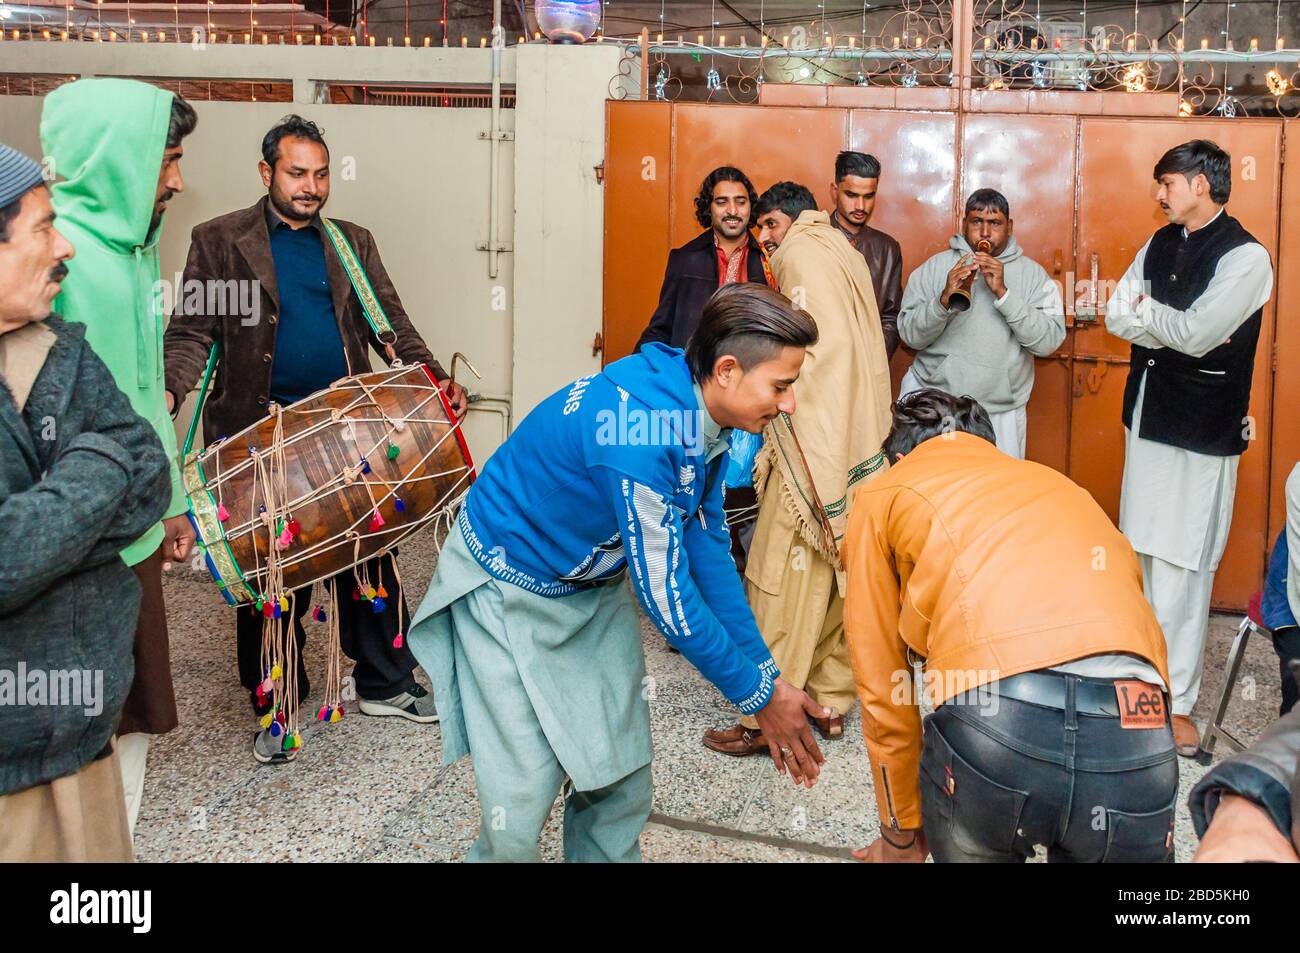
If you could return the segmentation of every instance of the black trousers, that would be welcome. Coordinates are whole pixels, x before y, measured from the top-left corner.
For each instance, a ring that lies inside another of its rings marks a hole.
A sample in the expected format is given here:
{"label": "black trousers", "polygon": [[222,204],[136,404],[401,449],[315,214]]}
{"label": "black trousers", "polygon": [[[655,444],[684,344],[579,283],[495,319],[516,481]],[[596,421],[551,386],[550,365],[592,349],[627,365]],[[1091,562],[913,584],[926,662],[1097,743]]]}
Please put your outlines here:
{"label": "black trousers", "polygon": [[[383,612],[375,613],[371,602],[351,599],[356,583],[351,569],[334,576],[338,594],[340,638],[343,653],[356,662],[352,675],[358,695],[366,700],[384,700],[401,694],[417,684],[412,673],[418,665],[404,639],[402,648],[394,648],[393,641],[399,630],[399,602],[402,623],[409,626],[411,614],[398,594],[393,564],[394,552],[365,562],[372,583],[378,586],[382,568],[382,581],[389,594]],[[237,612],[237,659],[241,684],[252,693],[265,677],[260,660],[264,617],[251,607],[241,607]],[[302,656],[306,634],[302,623],[312,610],[311,589],[297,589],[292,623],[297,642],[299,699],[306,699],[311,689]]]}
{"label": "black trousers", "polygon": [[1293,664],[1300,665],[1300,626],[1285,626],[1273,632],[1274,645],[1279,658],[1282,700],[1280,714],[1286,716],[1300,700],[1300,685],[1297,681],[1300,676],[1300,671],[1291,671]]}
{"label": "black trousers", "polygon": [[[1119,717],[1078,713],[1070,691],[1065,709],[1055,709],[974,691],[956,696],[925,719],[920,781],[924,830],[935,862],[1021,862],[1033,855],[1035,843],[1046,846],[1049,862],[1171,862],[1178,767],[1170,728],[1122,729]],[[1038,673],[1095,684],[1114,685],[1111,681],[1048,672]]]}

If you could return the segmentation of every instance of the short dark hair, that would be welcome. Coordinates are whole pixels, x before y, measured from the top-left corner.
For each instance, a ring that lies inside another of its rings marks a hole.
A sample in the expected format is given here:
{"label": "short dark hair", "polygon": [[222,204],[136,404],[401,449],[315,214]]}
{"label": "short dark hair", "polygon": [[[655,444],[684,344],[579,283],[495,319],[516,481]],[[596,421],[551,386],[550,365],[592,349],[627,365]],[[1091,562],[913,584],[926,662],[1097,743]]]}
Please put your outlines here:
{"label": "short dark hair", "polygon": [[261,148],[263,160],[274,169],[280,155],[280,144],[283,138],[289,137],[306,139],[319,144],[324,148],[328,157],[329,152],[323,136],[323,130],[314,122],[295,114],[289,114],[267,132],[263,139]]}
{"label": "short dark hair", "polygon": [[713,198],[714,187],[720,182],[737,182],[744,186],[748,194],[750,206],[750,216],[747,226],[752,228],[756,221],[758,196],[749,178],[736,167],[724,166],[716,168],[706,176],[695,199],[695,214],[698,224],[704,228],[710,228],[712,223],[710,208]]}
{"label": "short dark hair", "polygon": [[839,183],[848,175],[865,178],[879,178],[881,173],[881,167],[877,158],[872,155],[849,150],[844,150],[837,155],[835,165],[835,182]]}
{"label": "short dark hair", "polygon": [[882,448],[890,462],[894,462],[897,453],[905,455],[926,440],[939,435],[960,431],[981,437],[996,445],[995,435],[988,413],[975,399],[969,396],[957,397],[936,388],[924,388],[901,397],[891,406],[892,424]]}
{"label": "short dark hair", "polygon": [[966,202],[964,214],[968,215],[974,210],[987,211],[997,211],[1002,213],[1006,218],[1010,219],[1010,211],[1008,201],[1004,195],[996,190],[986,188],[977,190],[970,195]]}
{"label": "short dark hair", "polygon": [[803,211],[817,210],[817,204],[810,190],[804,186],[790,181],[783,181],[775,184],[765,191],[756,203],[756,217],[765,215],[774,210],[779,210],[795,221]]}
{"label": "short dark hair", "polygon": [[772,358],[785,346],[807,347],[816,343],[818,336],[816,324],[808,313],[795,307],[782,295],[759,283],[731,283],[718,289],[705,304],[699,325],[687,344],[686,359],[693,378],[701,382],[711,377],[716,360],[723,355],[733,355],[745,371]]}
{"label": "short dark hair", "polygon": [[1204,174],[1209,185],[1211,200],[1222,206],[1229,200],[1231,189],[1231,159],[1228,153],[1211,140],[1199,139],[1186,142],[1165,152],[1153,169],[1153,178],[1158,180],[1163,174],[1182,173],[1189,183],[1199,174]]}
{"label": "short dark hair", "polygon": [[170,149],[179,146],[184,138],[193,133],[197,125],[198,118],[196,112],[190,103],[179,95],[174,95],[171,103],[169,124],[166,142],[166,148]]}

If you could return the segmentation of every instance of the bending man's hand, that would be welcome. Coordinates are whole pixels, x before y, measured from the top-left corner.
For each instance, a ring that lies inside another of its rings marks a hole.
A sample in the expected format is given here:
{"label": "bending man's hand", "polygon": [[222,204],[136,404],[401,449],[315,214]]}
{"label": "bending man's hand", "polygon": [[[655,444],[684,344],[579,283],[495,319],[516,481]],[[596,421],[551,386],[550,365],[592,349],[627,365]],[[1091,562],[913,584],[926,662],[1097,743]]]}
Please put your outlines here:
{"label": "bending man's hand", "polygon": [[888,839],[884,835],[862,848],[852,851],[853,857],[860,862],[869,863],[924,863],[929,851],[923,829],[889,832]]}
{"label": "bending man's hand", "polygon": [[829,717],[833,712],[814,702],[804,691],[793,687],[779,677],[775,679],[773,693],[767,705],[753,715],[769,746],[774,765],[780,773],[785,773],[788,768],[794,782],[812,788],[820,772],[820,766],[825,759],[813,737],[808,717]]}

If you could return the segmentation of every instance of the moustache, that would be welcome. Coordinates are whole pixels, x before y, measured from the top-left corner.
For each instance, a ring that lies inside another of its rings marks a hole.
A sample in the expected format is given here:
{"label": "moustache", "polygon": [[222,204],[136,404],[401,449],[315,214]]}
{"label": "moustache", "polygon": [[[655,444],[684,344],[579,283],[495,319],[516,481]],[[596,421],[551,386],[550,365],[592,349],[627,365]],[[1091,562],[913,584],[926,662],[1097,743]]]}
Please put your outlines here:
{"label": "moustache", "polygon": [[69,275],[69,270],[66,264],[61,262],[51,269],[49,276],[50,281],[56,283],[60,283]]}

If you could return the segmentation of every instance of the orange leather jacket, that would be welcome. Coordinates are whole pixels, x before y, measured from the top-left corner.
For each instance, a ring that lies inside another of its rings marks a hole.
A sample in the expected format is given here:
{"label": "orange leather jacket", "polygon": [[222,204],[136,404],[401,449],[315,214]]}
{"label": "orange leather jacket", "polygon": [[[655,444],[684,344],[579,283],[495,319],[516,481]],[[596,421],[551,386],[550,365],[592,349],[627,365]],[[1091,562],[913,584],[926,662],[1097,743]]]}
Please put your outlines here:
{"label": "orange leather jacket", "polygon": [[1103,653],[1126,653],[1149,661],[1168,685],[1165,638],[1144,596],[1139,565],[1131,546],[1089,494],[1066,477],[1040,464],[1013,459],[982,438],[959,432],[928,439],[857,493],[842,547],[847,576],[845,632],[852,659],[882,822],[899,830],[920,827],[919,760],[922,744],[921,717],[915,699],[909,652],[926,660],[923,686],[935,706],[958,694],[998,679]]}

